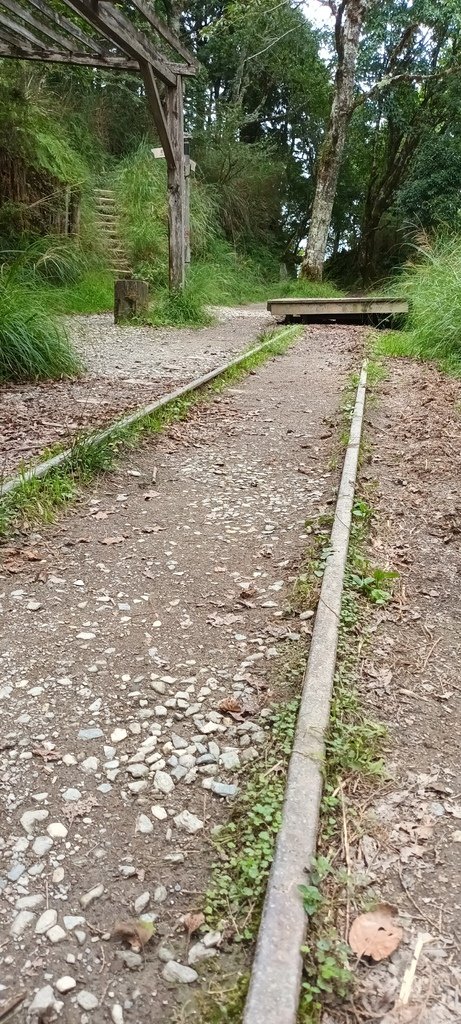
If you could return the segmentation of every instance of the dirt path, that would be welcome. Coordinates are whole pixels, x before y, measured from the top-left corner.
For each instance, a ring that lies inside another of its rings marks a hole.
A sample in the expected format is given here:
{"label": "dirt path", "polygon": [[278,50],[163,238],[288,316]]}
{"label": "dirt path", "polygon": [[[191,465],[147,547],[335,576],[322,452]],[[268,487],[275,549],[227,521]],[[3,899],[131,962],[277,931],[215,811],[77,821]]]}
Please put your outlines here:
{"label": "dirt path", "polygon": [[82,357],[87,373],[78,380],[0,386],[0,477],[9,475],[21,464],[39,456],[43,450],[70,440],[77,432],[107,425],[125,412],[154,400],[164,393],[205,373],[248,346],[266,329],[276,324],[261,304],[233,309],[215,309],[216,321],[212,326],[198,330],[114,325],[112,314],[67,317],[67,328],[73,344]]}
{"label": "dirt path", "polygon": [[[1,921],[2,999],[5,1004],[17,991],[26,991],[28,1005],[55,1008],[66,1024],[169,1022],[182,987],[177,978],[190,982],[181,914],[200,908],[212,857],[211,830],[228,812],[227,804],[241,784],[245,764],[255,758],[266,739],[264,708],[268,673],[285,644],[307,646],[310,624],[287,612],[290,590],[306,547],[305,519],[324,510],[333,497],[337,474],[327,467],[335,439],[328,424],[337,409],[347,372],[359,362],[360,329],[311,328],[286,356],[271,361],[156,442],[134,452],[117,473],[101,481],[60,524],[29,539],[22,557],[8,558],[0,579],[4,626],[0,696],[3,715]],[[141,956],[107,937],[115,922],[143,914],[156,923],[156,935]],[[231,696],[246,707],[246,718],[236,722],[218,705]],[[152,484],[153,467],[158,468],[156,489]],[[199,959],[191,970],[204,969]]]}
{"label": "dirt path", "polygon": [[[381,1021],[386,1024],[454,1024],[461,1021],[461,776],[459,746],[461,727],[461,600],[460,595],[461,549],[461,460],[460,435],[461,383],[443,377],[432,367],[392,361],[389,380],[380,387],[378,407],[370,412],[368,434],[373,446],[372,464],[364,475],[378,482],[378,514],[370,554],[372,564],[396,568],[401,576],[394,605],[375,616],[374,632],[362,668],[362,691],[371,718],[385,722],[388,728],[390,784],[378,795],[368,814],[368,829],[357,850],[354,869],[369,876],[378,893],[399,908],[405,928],[405,940],[389,962],[361,969],[362,998],[357,1002],[362,1023]],[[418,964],[407,1011],[390,1012],[420,933],[429,936]],[[373,489],[370,500],[377,505]]]}

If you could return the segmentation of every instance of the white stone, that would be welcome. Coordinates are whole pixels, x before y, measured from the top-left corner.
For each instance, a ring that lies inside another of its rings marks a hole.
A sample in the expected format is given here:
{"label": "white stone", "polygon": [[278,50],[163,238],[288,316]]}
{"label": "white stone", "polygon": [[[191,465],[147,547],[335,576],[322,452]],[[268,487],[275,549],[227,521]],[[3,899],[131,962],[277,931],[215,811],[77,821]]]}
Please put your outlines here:
{"label": "white stone", "polygon": [[218,953],[216,949],[212,947],[207,947],[203,942],[199,941],[190,948],[188,956],[188,961],[189,965],[192,965],[206,959],[210,959],[218,955]]}
{"label": "white stone", "polygon": [[187,984],[193,983],[197,980],[198,976],[197,972],[191,968],[180,964],[174,961],[169,961],[165,966],[162,972],[162,976],[166,981],[174,983]]}
{"label": "white stone", "polygon": [[118,743],[126,739],[128,734],[126,729],[125,729],[119,727],[114,729],[111,735],[111,741],[114,743]]}
{"label": "white stone", "polygon": [[30,810],[24,812],[20,819],[22,827],[23,827],[27,834],[32,834],[34,826],[37,822],[43,821],[49,816],[49,812],[44,809]]}
{"label": "white stone", "polygon": [[227,770],[237,770],[240,766],[240,760],[238,752],[236,749],[230,749],[230,750],[222,752],[219,759],[219,763]]}
{"label": "white stone", "polygon": [[53,838],[64,838],[68,835],[68,830],[65,825],[59,822],[54,822],[47,826],[47,831],[49,835]]}
{"label": "white stone", "polygon": [[76,983],[75,979],[70,976],[63,976],[57,980],[56,985],[57,990],[62,994],[64,994],[76,987]]}
{"label": "white stone", "polygon": [[45,855],[49,852],[53,845],[53,841],[51,837],[47,836],[38,836],[35,840],[33,844],[32,849],[36,856],[40,857]]}
{"label": "white stone", "polygon": [[119,1004],[114,1004],[111,1009],[111,1017],[113,1024],[124,1024],[124,1019],[122,1006]]}
{"label": "white stone", "polygon": [[56,944],[62,941],[66,938],[66,932],[60,925],[56,925],[48,930],[46,934],[50,942]]}
{"label": "white stone", "polygon": [[80,1007],[85,1010],[88,1011],[95,1009],[98,1005],[98,999],[90,992],[86,990],[81,990],[77,995],[77,1002]]}
{"label": "white stone", "polygon": [[41,894],[33,894],[35,895],[26,896],[19,898],[16,903],[16,910],[32,910],[38,908],[44,901],[44,896]]}
{"label": "white stone", "polygon": [[134,905],[134,909],[136,914],[141,914],[145,910],[148,905],[150,901],[150,895],[149,891],[145,891],[135,900]]}
{"label": "white stone", "polygon": [[93,772],[97,771],[99,763],[98,757],[90,756],[81,762],[81,769],[86,772]]}
{"label": "white stone", "polygon": [[164,820],[168,817],[166,809],[162,806],[157,804],[151,807],[151,812],[153,816],[159,820]]}
{"label": "white stone", "polygon": [[159,770],[155,772],[154,781],[154,788],[165,794],[169,794],[174,790],[175,786],[174,781],[168,773]]}
{"label": "white stone", "polygon": [[85,924],[85,919],[83,916],[71,915],[65,915],[63,918],[64,927],[65,927],[67,931],[71,931],[80,926]]}
{"label": "white stone", "polygon": [[149,768],[146,764],[142,763],[135,763],[127,766],[127,772],[135,779],[143,778],[149,774]]}
{"label": "white stone", "polygon": [[156,887],[153,897],[155,903],[161,903],[166,900],[168,895],[166,887],[164,885],[160,885]]}
{"label": "white stone", "polygon": [[28,1009],[28,1014],[37,1016],[40,1018],[47,1014],[48,1011],[54,1009],[55,1003],[55,997],[53,989],[50,985],[46,985],[38,991]]}
{"label": "white stone", "polygon": [[62,759],[63,763],[67,766],[72,766],[76,764],[77,764],[77,759],[74,754],[67,753],[63,755]]}
{"label": "white stone", "polygon": [[101,883],[94,887],[80,898],[80,904],[84,909],[90,905],[94,901],[102,896],[104,892],[104,885]]}
{"label": "white stone", "polygon": [[83,631],[77,634],[77,639],[89,640],[95,638],[96,634],[93,632],[87,632]]}
{"label": "white stone", "polygon": [[136,832],[143,834],[147,834],[152,832],[154,827],[152,822],[145,814],[141,813],[138,817],[136,823]]}
{"label": "white stone", "polygon": [[28,910],[21,910],[17,915],[14,920],[10,930],[10,934],[15,937],[20,937],[24,932],[32,923],[35,919],[36,915]]}
{"label": "white stone", "polygon": [[58,884],[63,881],[65,874],[64,867],[59,867],[54,870],[52,877],[53,884]]}
{"label": "white stone", "polygon": [[191,834],[194,834],[198,831],[203,828],[204,822],[196,816],[192,814],[186,809],[174,817],[174,821],[177,827]]}
{"label": "white stone", "polygon": [[49,908],[41,914],[37,922],[35,929],[35,934],[44,934],[57,923],[58,917],[57,911],[55,909]]}
{"label": "white stone", "polygon": [[81,797],[81,793],[78,789],[70,787],[63,794],[63,799],[66,801],[78,801]]}

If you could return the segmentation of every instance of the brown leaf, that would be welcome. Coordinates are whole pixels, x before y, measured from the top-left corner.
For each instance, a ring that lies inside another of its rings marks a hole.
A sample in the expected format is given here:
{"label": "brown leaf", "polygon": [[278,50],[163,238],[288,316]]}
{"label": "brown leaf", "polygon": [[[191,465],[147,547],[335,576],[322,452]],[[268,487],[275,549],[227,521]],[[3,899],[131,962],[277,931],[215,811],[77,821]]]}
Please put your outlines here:
{"label": "brown leaf", "polygon": [[32,755],[41,757],[46,761],[57,761],[61,760],[62,755],[60,751],[56,750],[50,750],[44,747],[37,746],[32,749]]}
{"label": "brown leaf", "polygon": [[189,936],[190,936],[200,928],[203,923],[204,925],[205,919],[204,914],[200,912],[196,913],[188,913],[182,918],[182,922]]}
{"label": "brown leaf", "polygon": [[153,935],[155,928],[153,922],[146,920],[129,920],[127,921],[117,922],[114,927],[112,934],[112,938],[118,938],[127,943],[133,951],[140,952]]}
{"label": "brown leaf", "polygon": [[233,697],[227,697],[222,700],[218,705],[218,710],[232,714],[241,715],[243,711],[243,707],[237,699]]}
{"label": "brown leaf", "polygon": [[222,616],[217,613],[212,613],[207,619],[207,623],[215,627],[232,625],[237,622],[243,622],[243,616],[239,614],[228,613],[228,614]]}
{"label": "brown leaf", "polygon": [[85,797],[73,803],[66,804],[63,808],[62,812],[69,820],[71,824],[76,816],[83,816],[89,813],[94,806],[98,806],[98,802],[94,795],[90,793]]}
{"label": "brown leaf", "polygon": [[403,931],[396,923],[396,913],[395,908],[388,904],[380,904],[375,910],[359,915],[353,922],[350,929],[348,940],[352,950],[359,956],[369,956],[375,961],[380,961],[390,956],[399,945],[403,936]]}
{"label": "brown leaf", "polygon": [[244,587],[240,592],[239,596],[243,599],[249,599],[256,596],[257,590],[255,586],[249,585],[248,587]]}
{"label": "brown leaf", "polygon": [[114,545],[119,544],[124,542],[125,538],[121,535],[115,535],[117,536],[103,538],[100,542],[105,545]]}

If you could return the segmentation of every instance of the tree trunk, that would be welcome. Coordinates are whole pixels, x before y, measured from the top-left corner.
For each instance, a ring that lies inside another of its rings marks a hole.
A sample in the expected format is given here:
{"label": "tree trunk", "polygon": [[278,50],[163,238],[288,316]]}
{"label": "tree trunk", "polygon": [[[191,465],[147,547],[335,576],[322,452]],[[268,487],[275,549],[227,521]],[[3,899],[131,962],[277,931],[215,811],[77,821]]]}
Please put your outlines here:
{"label": "tree trunk", "polygon": [[315,192],[305,256],[301,268],[301,276],[313,280],[321,280],[332,211],[346,138],[347,128],[354,108],[355,79],[360,33],[369,0],[344,0],[339,4],[335,28],[335,39],[338,61],[332,105],[325,139],[319,157]]}

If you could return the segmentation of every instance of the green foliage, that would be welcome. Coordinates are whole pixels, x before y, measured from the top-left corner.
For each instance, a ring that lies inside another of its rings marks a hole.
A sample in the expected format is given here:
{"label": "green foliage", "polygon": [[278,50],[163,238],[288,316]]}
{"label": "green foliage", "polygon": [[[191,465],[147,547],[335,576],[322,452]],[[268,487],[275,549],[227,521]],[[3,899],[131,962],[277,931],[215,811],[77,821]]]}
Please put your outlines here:
{"label": "green foliage", "polygon": [[25,289],[11,277],[3,275],[0,279],[0,381],[20,381],[74,376],[80,372],[81,366],[78,358],[71,348],[63,330],[41,303],[39,297],[32,288]]}
{"label": "green foliage", "polygon": [[46,309],[54,313],[65,314],[77,314],[102,313],[113,309],[114,297],[114,280],[112,275],[105,271],[97,271],[93,269],[83,274],[81,279],[72,284],[59,287],[51,286],[47,287],[41,286],[37,289],[39,297]]}
{"label": "green foliage", "polygon": [[378,353],[410,356],[419,359],[433,359],[443,363],[444,368],[459,375],[461,371],[461,238],[456,235],[439,237],[419,248],[414,263],[407,265],[402,274],[394,283],[396,291],[410,301],[410,313],[403,332],[394,336],[386,335],[376,341],[376,349]]}

